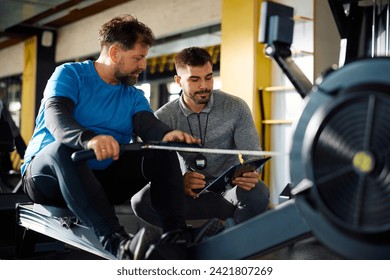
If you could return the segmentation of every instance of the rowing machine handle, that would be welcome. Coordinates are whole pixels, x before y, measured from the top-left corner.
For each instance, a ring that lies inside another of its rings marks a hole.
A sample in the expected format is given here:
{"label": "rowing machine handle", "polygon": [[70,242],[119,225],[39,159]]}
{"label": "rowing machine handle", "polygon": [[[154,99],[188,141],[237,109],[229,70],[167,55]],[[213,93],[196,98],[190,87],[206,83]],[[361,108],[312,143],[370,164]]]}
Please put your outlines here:
{"label": "rowing machine handle", "polygon": [[83,150],[74,152],[71,156],[72,160],[75,162],[86,161],[84,160],[94,159],[96,157],[94,151],[95,150],[89,149],[85,150]]}
{"label": "rowing machine handle", "polygon": [[[139,151],[143,149],[144,148],[148,148],[148,144],[152,145],[165,146],[179,147],[198,148],[203,147],[199,144],[189,144],[181,142],[166,142],[156,141],[152,141],[146,143],[138,142],[126,144],[120,144],[120,153],[122,153],[126,151]],[[74,152],[71,157],[74,162],[78,162],[86,160],[94,159],[95,158],[95,154],[93,150],[92,149],[88,149],[86,150],[82,150]]]}
{"label": "rowing machine handle", "polygon": [[[74,152],[71,156],[71,157],[74,162],[78,162],[93,159],[97,158],[96,157],[94,150],[90,149],[85,149],[87,150],[82,150]],[[138,151],[141,149],[142,143],[132,143],[128,144],[120,144],[120,153],[122,153],[125,151]]]}

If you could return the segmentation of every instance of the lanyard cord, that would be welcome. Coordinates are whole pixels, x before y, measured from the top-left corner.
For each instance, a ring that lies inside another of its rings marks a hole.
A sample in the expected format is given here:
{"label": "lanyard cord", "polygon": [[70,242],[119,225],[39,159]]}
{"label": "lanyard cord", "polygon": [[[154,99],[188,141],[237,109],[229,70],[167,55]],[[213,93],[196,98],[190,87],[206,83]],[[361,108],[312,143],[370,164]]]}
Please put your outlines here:
{"label": "lanyard cord", "polygon": [[[199,113],[197,114],[198,120],[199,132],[201,141],[201,145],[204,147],[205,147],[205,143],[207,130],[208,124],[209,114],[207,114],[205,128],[203,137],[202,139],[202,134],[200,118],[200,114]],[[189,128],[192,136],[195,137],[192,130],[188,117],[188,116],[186,117]]]}

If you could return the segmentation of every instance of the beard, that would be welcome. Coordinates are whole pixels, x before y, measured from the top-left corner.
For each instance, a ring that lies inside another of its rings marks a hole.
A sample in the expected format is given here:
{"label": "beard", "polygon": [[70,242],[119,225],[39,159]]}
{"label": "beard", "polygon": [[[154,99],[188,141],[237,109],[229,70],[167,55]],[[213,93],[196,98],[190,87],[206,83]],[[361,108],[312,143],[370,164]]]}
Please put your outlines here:
{"label": "beard", "polygon": [[131,76],[134,74],[139,74],[139,71],[135,72],[137,71],[132,72],[129,74],[125,74],[118,71],[118,72],[115,73],[115,78],[121,83],[127,86],[131,86],[135,85],[138,81],[138,79],[139,78]]}
{"label": "beard", "polygon": [[[211,95],[212,90],[201,90],[203,91],[199,91],[195,92],[191,98],[196,104],[207,104],[209,102]],[[207,96],[203,97],[198,96],[201,94],[204,94],[207,93]]]}
{"label": "beard", "polygon": [[114,75],[115,79],[121,83],[127,86],[131,86],[135,85],[138,81],[138,75],[143,71],[141,71],[138,69],[133,71],[129,73],[124,73],[122,70],[123,63],[122,61],[118,63],[118,65],[115,70]]}

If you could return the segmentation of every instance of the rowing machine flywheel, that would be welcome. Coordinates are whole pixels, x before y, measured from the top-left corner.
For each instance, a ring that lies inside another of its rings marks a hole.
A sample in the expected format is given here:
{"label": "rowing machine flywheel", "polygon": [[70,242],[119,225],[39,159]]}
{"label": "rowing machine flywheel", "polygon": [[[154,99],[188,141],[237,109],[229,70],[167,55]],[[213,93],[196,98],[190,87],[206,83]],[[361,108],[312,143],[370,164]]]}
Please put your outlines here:
{"label": "rowing machine flywheel", "polygon": [[390,58],[370,58],[352,62],[325,76],[321,82],[317,84],[306,98],[306,105],[295,127],[290,157],[290,170],[297,204],[318,238],[332,249],[348,258],[370,259],[375,258],[390,258],[390,77]]}

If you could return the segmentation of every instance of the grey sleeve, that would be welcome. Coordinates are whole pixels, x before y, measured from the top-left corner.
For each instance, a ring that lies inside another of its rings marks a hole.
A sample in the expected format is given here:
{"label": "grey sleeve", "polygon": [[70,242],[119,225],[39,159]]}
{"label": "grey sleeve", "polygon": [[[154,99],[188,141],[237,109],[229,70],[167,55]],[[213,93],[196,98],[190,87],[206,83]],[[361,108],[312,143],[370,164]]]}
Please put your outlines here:
{"label": "grey sleeve", "polygon": [[156,113],[154,113],[157,118],[165,123],[167,123],[166,120],[167,119],[166,116],[170,115],[165,112],[167,111],[165,107],[163,107],[165,106],[161,107],[157,110],[154,112]]}
{"label": "grey sleeve", "polygon": [[57,97],[50,97],[45,103],[45,120],[47,128],[57,141],[60,141],[68,146],[76,149],[87,148],[87,144],[90,139],[97,135],[96,133],[86,128],[81,125],[75,120],[73,116],[74,104],[72,100],[68,98],[64,97]]}

